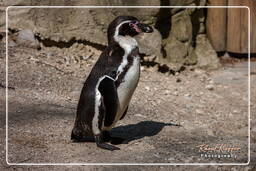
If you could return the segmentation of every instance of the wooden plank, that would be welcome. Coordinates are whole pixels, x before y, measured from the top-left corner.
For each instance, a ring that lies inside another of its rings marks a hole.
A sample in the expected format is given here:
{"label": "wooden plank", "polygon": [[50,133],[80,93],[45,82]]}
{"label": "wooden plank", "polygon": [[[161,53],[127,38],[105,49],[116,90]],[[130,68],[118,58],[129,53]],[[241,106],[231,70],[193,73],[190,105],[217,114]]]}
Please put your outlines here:
{"label": "wooden plank", "polygon": [[249,5],[251,16],[250,15],[251,19],[251,25],[250,29],[252,30],[250,32],[251,36],[250,34],[251,40],[251,53],[256,53],[256,1],[251,0],[250,2],[249,0]]}
{"label": "wooden plank", "polygon": [[[207,10],[206,29],[207,35],[211,43],[216,51],[226,51],[226,46],[227,26],[227,9],[225,8],[210,8]],[[208,3],[209,6],[226,6],[227,4],[227,0],[209,0]]]}
{"label": "wooden plank", "polygon": [[[248,53],[248,9],[246,8],[235,9],[233,8],[229,8],[228,10],[227,41],[227,51],[237,53]],[[256,5],[256,1],[248,0],[242,0],[244,1],[236,0],[229,0],[228,3],[229,6],[233,5],[234,6],[247,6],[250,8],[251,14],[250,41],[251,39],[251,53],[256,53]]]}
{"label": "wooden plank", "polygon": [[[235,8],[229,8],[228,10],[228,14],[227,31],[227,51],[237,53],[241,53],[241,46],[240,48],[241,40],[241,9]],[[228,3],[229,6],[236,5],[240,5],[240,0],[229,0]]]}

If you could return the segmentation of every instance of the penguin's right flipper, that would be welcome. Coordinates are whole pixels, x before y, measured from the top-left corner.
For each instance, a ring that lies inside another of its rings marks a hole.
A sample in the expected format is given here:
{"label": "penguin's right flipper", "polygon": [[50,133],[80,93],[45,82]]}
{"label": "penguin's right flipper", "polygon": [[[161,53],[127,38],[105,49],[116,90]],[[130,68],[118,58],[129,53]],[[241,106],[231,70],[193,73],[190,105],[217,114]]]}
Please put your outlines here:
{"label": "penguin's right flipper", "polygon": [[101,134],[97,135],[96,134],[95,139],[96,143],[98,147],[104,149],[112,151],[116,150],[120,150],[120,148],[114,146],[109,144],[104,143],[102,138]]}
{"label": "penguin's right flipper", "polygon": [[105,114],[104,126],[110,126],[114,121],[116,113],[117,113],[118,101],[117,89],[115,84],[115,80],[111,77],[107,75],[105,75],[103,79],[101,81],[98,87],[98,89],[103,97],[105,109],[106,109]]}

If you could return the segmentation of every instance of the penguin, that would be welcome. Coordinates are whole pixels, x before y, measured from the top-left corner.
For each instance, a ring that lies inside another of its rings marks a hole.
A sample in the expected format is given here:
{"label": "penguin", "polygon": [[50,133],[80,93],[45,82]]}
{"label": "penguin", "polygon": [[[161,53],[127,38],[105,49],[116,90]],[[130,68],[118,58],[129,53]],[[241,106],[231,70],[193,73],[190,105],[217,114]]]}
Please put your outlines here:
{"label": "penguin", "polygon": [[132,16],[118,16],[109,24],[107,32],[108,46],[103,51],[96,63],[92,69],[83,86],[78,104],[75,122],[71,134],[71,139],[75,142],[96,142],[97,147],[108,150],[121,150],[118,147],[105,143],[111,140],[110,133],[109,132],[119,120],[123,119],[127,112],[128,106],[139,80],[140,72],[140,61],[138,43],[134,37],[142,33],[152,33],[154,28],[141,22],[136,18]]}

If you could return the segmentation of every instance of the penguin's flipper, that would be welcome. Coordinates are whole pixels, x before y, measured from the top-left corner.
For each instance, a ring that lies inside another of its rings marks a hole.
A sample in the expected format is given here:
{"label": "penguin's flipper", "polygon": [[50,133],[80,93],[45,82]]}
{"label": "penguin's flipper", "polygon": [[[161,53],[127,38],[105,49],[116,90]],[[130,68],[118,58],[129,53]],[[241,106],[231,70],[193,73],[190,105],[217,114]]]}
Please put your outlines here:
{"label": "penguin's flipper", "polygon": [[128,110],[128,105],[127,107],[120,119],[121,120],[124,118]]}
{"label": "penguin's flipper", "polygon": [[100,92],[103,98],[105,109],[106,109],[105,114],[105,118],[104,125],[106,126],[110,126],[114,121],[116,113],[117,113],[118,101],[117,89],[116,88],[115,81],[112,77],[105,75],[103,79],[101,81],[98,87],[98,89]]}

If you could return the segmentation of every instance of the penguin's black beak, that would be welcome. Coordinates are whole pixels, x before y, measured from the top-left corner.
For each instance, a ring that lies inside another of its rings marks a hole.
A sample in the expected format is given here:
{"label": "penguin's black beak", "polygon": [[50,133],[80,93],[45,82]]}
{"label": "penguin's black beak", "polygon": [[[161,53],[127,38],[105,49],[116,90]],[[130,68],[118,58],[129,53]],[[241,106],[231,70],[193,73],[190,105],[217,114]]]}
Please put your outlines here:
{"label": "penguin's black beak", "polygon": [[134,21],[130,23],[130,25],[133,29],[137,30],[135,31],[139,33],[143,32],[148,33],[152,33],[153,32],[153,28],[150,26],[146,24],[138,22],[139,21]]}
{"label": "penguin's black beak", "polygon": [[150,26],[146,24],[140,23],[137,24],[137,25],[139,29],[143,32],[148,33],[152,33],[153,32],[153,28]]}

